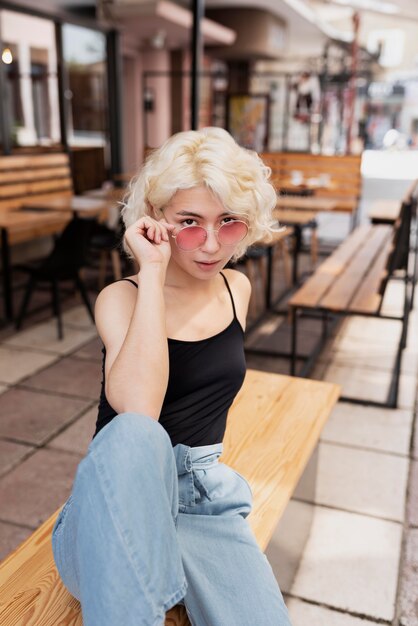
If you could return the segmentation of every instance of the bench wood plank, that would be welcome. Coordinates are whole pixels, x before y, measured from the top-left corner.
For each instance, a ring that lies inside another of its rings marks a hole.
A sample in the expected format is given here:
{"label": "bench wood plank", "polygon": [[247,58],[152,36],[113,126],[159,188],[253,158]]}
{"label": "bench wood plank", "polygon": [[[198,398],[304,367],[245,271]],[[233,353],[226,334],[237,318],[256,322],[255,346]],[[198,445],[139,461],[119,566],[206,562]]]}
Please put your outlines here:
{"label": "bench wood plank", "polygon": [[368,237],[363,241],[363,245],[357,249],[356,254],[352,256],[344,271],[334,281],[330,289],[320,302],[320,307],[333,311],[346,310],[357,292],[384,246],[391,237],[392,233],[392,229],[388,226],[376,226],[370,230]]}
{"label": "bench wood plank", "polygon": [[317,269],[315,272],[291,298],[289,301],[289,306],[298,306],[317,308],[323,298],[334,283],[336,277],[340,275],[347,266],[353,256],[363,245],[370,235],[372,226],[368,225],[362,225],[355,230]]}
{"label": "bench wood plank", "polygon": [[352,313],[365,313],[369,314],[376,313],[379,309],[383,296],[380,290],[381,283],[387,275],[387,265],[388,259],[393,250],[393,241],[389,238],[381,250],[374,264],[372,269],[368,274],[366,280],[364,280],[350,304],[349,309]]}
{"label": "bench wood plank", "polygon": [[378,200],[373,202],[370,210],[368,216],[372,222],[375,221],[393,223],[399,218],[401,210],[402,203],[400,201],[392,200]]}
{"label": "bench wood plank", "polygon": [[[338,397],[340,389],[334,384],[248,370],[244,384],[229,413],[222,460],[229,464],[246,477],[253,487],[254,505],[249,520],[260,546],[265,548],[277,523],[318,440],[321,431]],[[58,512],[56,512],[0,565],[0,623],[4,626],[23,624],[27,626],[83,626],[78,602],[67,592],[61,582],[53,561],[51,542],[51,532]],[[166,626],[190,626],[184,608],[176,607],[167,613]]]}

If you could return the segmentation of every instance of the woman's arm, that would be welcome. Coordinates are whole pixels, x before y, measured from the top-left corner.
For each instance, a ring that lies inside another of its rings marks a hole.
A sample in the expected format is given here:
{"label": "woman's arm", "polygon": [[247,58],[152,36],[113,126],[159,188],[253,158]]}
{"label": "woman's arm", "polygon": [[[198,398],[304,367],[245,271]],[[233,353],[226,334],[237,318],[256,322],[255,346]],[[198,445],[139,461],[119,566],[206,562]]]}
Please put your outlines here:
{"label": "woman's arm", "polygon": [[113,284],[105,289],[99,296],[96,303],[95,312],[97,328],[106,348],[106,397],[112,408],[119,413],[126,412],[137,412],[158,420],[167,387],[169,370],[165,310],[163,291],[167,264],[170,256],[170,247],[168,242],[167,227],[155,227],[156,222],[148,218],[143,218],[128,229],[125,235],[129,246],[140,265],[141,269],[138,281],[138,289],[125,281]]}

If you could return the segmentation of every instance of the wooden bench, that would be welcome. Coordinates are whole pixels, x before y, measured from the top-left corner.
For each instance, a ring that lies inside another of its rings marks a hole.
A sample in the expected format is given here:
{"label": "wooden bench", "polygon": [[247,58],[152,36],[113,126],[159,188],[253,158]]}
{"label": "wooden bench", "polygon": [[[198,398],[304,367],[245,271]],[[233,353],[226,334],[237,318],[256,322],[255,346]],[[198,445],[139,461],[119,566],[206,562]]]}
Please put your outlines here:
{"label": "wooden bench", "polygon": [[[411,211],[411,204],[404,204],[399,218],[395,226],[366,224],[356,228],[340,246],[319,266],[315,272],[289,300],[292,324],[291,374],[308,375],[315,360],[328,339],[327,319],[340,316],[356,315],[380,317],[386,319],[395,319],[402,322],[402,329],[395,361],[392,382],[386,403],[367,401],[367,403],[382,406],[397,407],[397,401],[402,350],[405,346],[409,312],[412,300],[409,294],[408,258]],[[297,343],[298,317],[302,314],[320,314],[324,323],[322,335],[301,369],[297,371],[298,348]],[[400,268],[404,272],[405,294],[403,314],[399,317],[381,314],[381,309],[386,286],[390,277]],[[343,398],[356,402],[355,398]]]}
{"label": "wooden bench", "polygon": [[[249,370],[243,386],[230,410],[222,460],[244,475],[252,485],[255,502],[249,520],[261,549],[265,549],[310,457],[315,449],[322,429],[339,396],[339,387],[333,384]],[[79,603],[70,595],[62,584],[54,564],[51,546],[51,533],[58,511],[0,564],[0,622],[2,626],[15,626],[20,623],[29,626],[81,626],[82,621]],[[183,607],[176,607],[167,613],[166,626],[190,626]]]}
{"label": "wooden bench", "polygon": [[[302,173],[304,183],[294,186],[295,191],[299,190],[310,189],[314,196],[320,198],[329,198],[336,201],[335,211],[350,213],[354,225],[362,189],[361,166],[361,155],[353,155],[331,156],[282,152],[284,153],[261,153],[260,158],[272,169],[272,182],[279,191],[285,187],[290,188],[292,177],[292,172],[297,171]],[[319,182],[324,175],[329,177],[329,183],[325,184]],[[316,183],[309,184],[309,180],[316,179]]]}

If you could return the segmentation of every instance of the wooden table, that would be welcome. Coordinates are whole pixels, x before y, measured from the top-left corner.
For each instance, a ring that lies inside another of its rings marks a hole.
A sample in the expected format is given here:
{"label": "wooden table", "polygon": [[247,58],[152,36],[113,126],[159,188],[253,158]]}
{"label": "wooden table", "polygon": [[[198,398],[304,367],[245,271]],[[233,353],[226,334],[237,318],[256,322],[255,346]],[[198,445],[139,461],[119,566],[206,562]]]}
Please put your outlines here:
{"label": "wooden table", "polygon": [[112,202],[117,203],[122,201],[124,196],[126,193],[126,189],[119,187],[113,187],[109,188],[105,188],[86,191],[82,197],[99,199],[108,202]]}
{"label": "wooden table", "polygon": [[110,208],[114,205],[114,201],[99,199],[101,198],[93,198],[82,196],[69,196],[67,197],[52,198],[49,200],[32,200],[34,201],[26,200],[22,207],[23,212],[27,209],[42,211],[57,211],[70,212],[74,215],[88,214],[89,216],[107,214]]}
{"label": "wooden table", "polygon": [[2,277],[5,318],[10,321],[13,320],[13,306],[11,274],[12,270],[10,260],[10,235],[18,236],[20,232],[33,231],[33,239],[43,234],[42,227],[58,225],[62,225],[65,218],[71,219],[71,213],[62,211],[25,211],[19,210],[0,213],[1,248],[3,276]]}
{"label": "wooden table", "polygon": [[293,209],[320,212],[326,212],[335,210],[338,205],[338,201],[331,198],[311,197],[287,196],[283,195],[279,195],[277,199],[276,208],[279,209]]}
{"label": "wooden table", "polygon": [[321,182],[320,177],[303,178],[303,180],[299,183],[295,183],[291,177],[279,180],[277,184],[281,191],[288,190],[293,193],[300,192],[307,192],[313,194],[317,191],[329,190],[333,190],[337,189],[337,185],[332,179],[327,182]]}

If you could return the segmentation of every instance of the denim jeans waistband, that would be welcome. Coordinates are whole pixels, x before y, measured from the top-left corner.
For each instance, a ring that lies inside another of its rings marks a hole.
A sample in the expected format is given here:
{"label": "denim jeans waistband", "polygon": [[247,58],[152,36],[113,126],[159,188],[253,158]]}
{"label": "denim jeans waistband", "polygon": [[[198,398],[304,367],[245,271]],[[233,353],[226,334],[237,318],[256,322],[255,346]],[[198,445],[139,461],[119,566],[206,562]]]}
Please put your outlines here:
{"label": "denim jeans waistband", "polygon": [[195,469],[204,469],[216,464],[223,451],[223,444],[221,443],[196,447],[192,447],[181,444],[177,444],[173,449],[177,468],[177,472],[179,476],[183,475]]}

